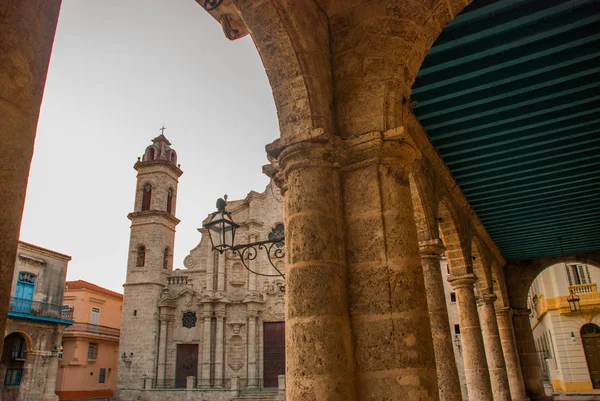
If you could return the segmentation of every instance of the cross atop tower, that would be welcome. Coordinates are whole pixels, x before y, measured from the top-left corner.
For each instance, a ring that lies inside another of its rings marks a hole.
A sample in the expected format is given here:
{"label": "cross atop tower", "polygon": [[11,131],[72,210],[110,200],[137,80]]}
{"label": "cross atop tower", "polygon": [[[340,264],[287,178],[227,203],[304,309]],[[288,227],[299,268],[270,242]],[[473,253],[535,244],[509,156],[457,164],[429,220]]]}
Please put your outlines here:
{"label": "cross atop tower", "polygon": [[164,128],[164,123],[163,125],[159,130],[160,130],[162,135],[164,135],[164,131],[166,128],[165,126]]}

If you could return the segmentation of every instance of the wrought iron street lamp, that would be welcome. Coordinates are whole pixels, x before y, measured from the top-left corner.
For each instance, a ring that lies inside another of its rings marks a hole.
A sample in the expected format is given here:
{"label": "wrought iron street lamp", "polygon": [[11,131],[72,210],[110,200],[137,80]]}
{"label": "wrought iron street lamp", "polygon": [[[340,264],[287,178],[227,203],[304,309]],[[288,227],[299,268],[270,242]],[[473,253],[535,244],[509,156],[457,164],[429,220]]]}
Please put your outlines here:
{"label": "wrought iron street lamp", "polygon": [[50,350],[50,354],[42,355],[42,363],[45,364],[51,360],[53,358],[54,358],[58,357],[62,355],[63,348],[62,345],[59,347],[55,346]]}
{"label": "wrought iron street lamp", "polygon": [[580,303],[580,299],[578,295],[576,295],[572,290],[570,294],[567,299],[569,303],[570,308],[571,312],[577,312],[581,311]]}
{"label": "wrought iron street lamp", "polygon": [[[285,279],[284,273],[275,265],[274,260],[284,258],[285,254],[284,248],[285,242],[284,228],[283,224],[278,224],[269,234],[267,240],[260,241],[244,244],[235,245],[235,238],[236,230],[241,226],[234,222],[229,211],[226,210],[227,202],[227,194],[223,198],[219,198],[216,203],[217,211],[211,214],[208,221],[202,226],[208,230],[212,250],[222,254],[226,251],[230,251],[239,256],[244,267],[250,272],[257,275],[268,277],[281,277]],[[264,252],[268,261],[277,274],[266,274],[255,271],[251,269],[248,262],[255,259],[260,252]],[[285,291],[285,286],[280,284],[280,291]]]}

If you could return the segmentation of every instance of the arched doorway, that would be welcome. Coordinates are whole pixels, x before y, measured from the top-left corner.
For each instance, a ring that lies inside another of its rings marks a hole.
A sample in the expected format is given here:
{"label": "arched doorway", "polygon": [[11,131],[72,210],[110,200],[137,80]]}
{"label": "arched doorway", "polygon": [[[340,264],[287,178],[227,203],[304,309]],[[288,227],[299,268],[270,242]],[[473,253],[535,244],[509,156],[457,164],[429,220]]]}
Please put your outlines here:
{"label": "arched doorway", "polygon": [[20,386],[23,380],[23,374],[27,348],[27,342],[23,335],[19,333],[13,333],[4,338],[3,351],[0,366],[0,377],[3,381],[2,390],[2,398],[7,400],[6,396],[10,397],[9,394],[15,395],[18,394]]}
{"label": "arched doorway", "polygon": [[581,339],[585,354],[586,360],[592,383],[594,389],[600,389],[600,327],[590,323],[583,326],[580,331]]}

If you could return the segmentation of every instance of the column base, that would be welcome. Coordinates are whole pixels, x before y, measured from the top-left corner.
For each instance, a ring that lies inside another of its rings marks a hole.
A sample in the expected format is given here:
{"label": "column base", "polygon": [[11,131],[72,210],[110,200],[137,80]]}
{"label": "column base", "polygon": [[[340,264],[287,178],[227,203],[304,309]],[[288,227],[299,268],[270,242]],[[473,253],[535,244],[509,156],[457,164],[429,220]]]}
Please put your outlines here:
{"label": "column base", "polygon": [[43,394],[40,399],[40,401],[59,401],[59,396],[55,394]]}

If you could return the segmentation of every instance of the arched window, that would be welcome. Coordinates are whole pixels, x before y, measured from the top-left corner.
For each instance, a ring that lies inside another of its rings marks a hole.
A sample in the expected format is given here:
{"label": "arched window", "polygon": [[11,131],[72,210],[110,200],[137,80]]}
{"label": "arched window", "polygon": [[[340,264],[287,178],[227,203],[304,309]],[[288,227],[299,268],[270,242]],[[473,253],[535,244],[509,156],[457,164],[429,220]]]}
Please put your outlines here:
{"label": "arched window", "polygon": [[146,249],[144,245],[139,245],[137,248],[137,252],[136,267],[141,267],[145,266],[145,257]]}
{"label": "arched window", "polygon": [[168,213],[171,213],[172,204],[173,192],[172,188],[169,188],[167,194],[167,203],[166,208]]}
{"label": "arched window", "polygon": [[168,247],[166,247],[164,251],[163,258],[163,267],[164,269],[168,269],[169,261],[170,248]]}
{"label": "arched window", "polygon": [[152,191],[152,187],[149,183],[144,186],[143,191],[142,207],[142,211],[145,211],[150,209]]}

